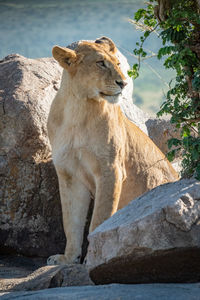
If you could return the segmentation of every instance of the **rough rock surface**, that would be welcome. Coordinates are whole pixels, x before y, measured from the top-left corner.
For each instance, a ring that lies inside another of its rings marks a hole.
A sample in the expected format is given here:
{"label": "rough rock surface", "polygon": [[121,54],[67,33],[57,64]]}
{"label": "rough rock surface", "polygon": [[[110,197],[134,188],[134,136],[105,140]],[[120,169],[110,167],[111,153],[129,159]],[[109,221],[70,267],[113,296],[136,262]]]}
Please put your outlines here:
{"label": "rough rock surface", "polygon": [[47,136],[46,125],[48,113],[52,100],[56,92],[56,85],[60,80],[61,70],[57,63],[51,58],[39,59],[28,59],[18,55],[10,55],[0,62],[0,184],[1,188],[0,195],[0,212],[1,216],[0,225],[0,253],[16,252],[28,255],[32,255],[47,256],[60,251],[64,250],[65,240],[62,224],[61,210],[56,173],[50,158],[50,150]]}
{"label": "rough rock surface", "polygon": [[116,284],[97,286],[71,287],[59,288],[55,288],[33,292],[19,292],[9,293],[2,296],[1,297],[2,300],[20,299],[39,300],[55,299],[64,300],[64,299],[71,300],[92,300],[96,299],[101,300],[137,300],[135,299],[150,300],[160,299],[165,300],[191,300],[195,300],[199,299],[200,291],[200,283],[194,284],[166,284],[130,285]]}
{"label": "rough rock surface", "polygon": [[[25,277],[39,268],[46,265],[46,259],[44,258],[34,258],[26,257],[18,255],[0,255],[0,282],[2,284],[1,279],[15,279],[23,277]],[[0,290],[3,288],[0,284]]]}
{"label": "rough rock surface", "polygon": [[91,279],[97,284],[114,283],[138,283],[161,282],[192,282],[200,280],[200,182],[193,179],[186,179],[171,183],[160,186],[134,200],[98,227],[89,236],[89,245],[87,259],[87,263],[90,267],[90,273]]}
{"label": "rough rock surface", "polygon": [[175,130],[173,125],[171,124],[169,120],[165,119],[152,118],[152,117],[145,120],[145,124],[147,128],[148,134],[147,132],[148,135],[161,150],[162,152],[166,154],[169,150],[167,144],[167,142],[171,137],[178,138],[180,137],[179,131]]}
{"label": "rough rock surface", "polygon": [[27,290],[38,290],[56,287],[75,286],[89,285],[93,285],[93,283],[89,277],[88,271],[85,265],[75,264],[77,265],[55,266],[43,266],[46,264],[46,260],[37,258],[29,258],[18,256],[10,257],[0,256],[0,292],[22,291]]}

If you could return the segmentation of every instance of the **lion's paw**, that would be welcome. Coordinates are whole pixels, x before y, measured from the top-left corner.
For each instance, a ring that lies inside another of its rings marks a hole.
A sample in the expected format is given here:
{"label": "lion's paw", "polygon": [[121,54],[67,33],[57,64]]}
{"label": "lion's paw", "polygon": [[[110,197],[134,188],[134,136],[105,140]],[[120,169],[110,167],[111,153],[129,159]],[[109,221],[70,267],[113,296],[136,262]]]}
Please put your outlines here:
{"label": "lion's paw", "polygon": [[66,256],[64,255],[58,254],[56,255],[50,256],[47,260],[47,265],[66,265],[68,263],[67,260]]}

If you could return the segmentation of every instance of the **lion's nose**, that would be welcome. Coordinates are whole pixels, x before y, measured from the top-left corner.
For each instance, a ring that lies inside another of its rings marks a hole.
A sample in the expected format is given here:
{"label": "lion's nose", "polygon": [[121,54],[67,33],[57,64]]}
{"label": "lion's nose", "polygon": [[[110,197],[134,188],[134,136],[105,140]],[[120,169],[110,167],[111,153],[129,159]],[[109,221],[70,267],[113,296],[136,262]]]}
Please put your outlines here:
{"label": "lion's nose", "polygon": [[122,89],[128,84],[124,81],[117,81],[116,79],[116,84],[120,86],[121,90]]}

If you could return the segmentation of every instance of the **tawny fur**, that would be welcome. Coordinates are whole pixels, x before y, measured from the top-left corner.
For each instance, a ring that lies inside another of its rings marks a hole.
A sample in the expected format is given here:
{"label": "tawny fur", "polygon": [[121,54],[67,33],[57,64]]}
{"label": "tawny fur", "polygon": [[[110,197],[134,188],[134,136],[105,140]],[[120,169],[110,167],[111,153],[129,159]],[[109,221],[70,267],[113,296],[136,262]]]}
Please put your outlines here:
{"label": "tawny fur", "polygon": [[67,245],[64,255],[55,255],[48,259],[48,264],[61,264],[78,262],[81,255],[81,247],[83,239],[83,232],[91,196],[94,198],[94,209],[90,226],[90,232],[130,201],[145,192],[161,184],[177,180],[178,176],[163,154],[146,134],[142,132],[139,128],[126,118],[118,105],[114,104],[118,101],[118,95],[122,89],[115,81],[125,83],[125,78],[120,69],[119,62],[115,56],[116,48],[110,39],[98,44],[86,42],[82,42],[75,51],[57,46],[53,48],[53,57],[64,67],[61,86],[52,104],[48,120],[48,133],[52,147],[53,159],[58,177],[62,208],[64,229],[67,239]]}

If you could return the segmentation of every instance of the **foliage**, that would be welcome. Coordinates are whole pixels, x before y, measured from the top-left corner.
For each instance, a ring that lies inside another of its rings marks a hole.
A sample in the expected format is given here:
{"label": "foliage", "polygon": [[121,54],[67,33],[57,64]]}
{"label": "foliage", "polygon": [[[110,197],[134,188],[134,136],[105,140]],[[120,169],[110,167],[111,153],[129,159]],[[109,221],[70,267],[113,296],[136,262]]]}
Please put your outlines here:
{"label": "foliage", "polygon": [[134,22],[143,28],[143,34],[140,38],[140,42],[136,43],[136,47],[133,52],[138,58],[138,63],[134,64],[128,74],[136,79],[139,75],[140,64],[142,59],[148,56],[143,47],[145,41],[152,32],[157,32],[162,41],[163,47],[159,49],[157,56],[158,60],[165,56],[164,64],[165,68],[170,68],[175,70],[177,76],[169,83],[169,89],[166,96],[166,100],[162,105],[160,110],[156,115],[171,114],[171,121],[180,132],[180,138],[171,138],[168,142],[169,151],[167,156],[171,162],[180,150],[183,157],[182,164],[182,176],[190,177],[194,174],[197,179],[200,180],[200,41],[200,19],[198,2],[194,0],[189,1],[181,0],[159,0],[158,6],[155,0],[150,0],[145,9],[139,9],[134,16]]}

